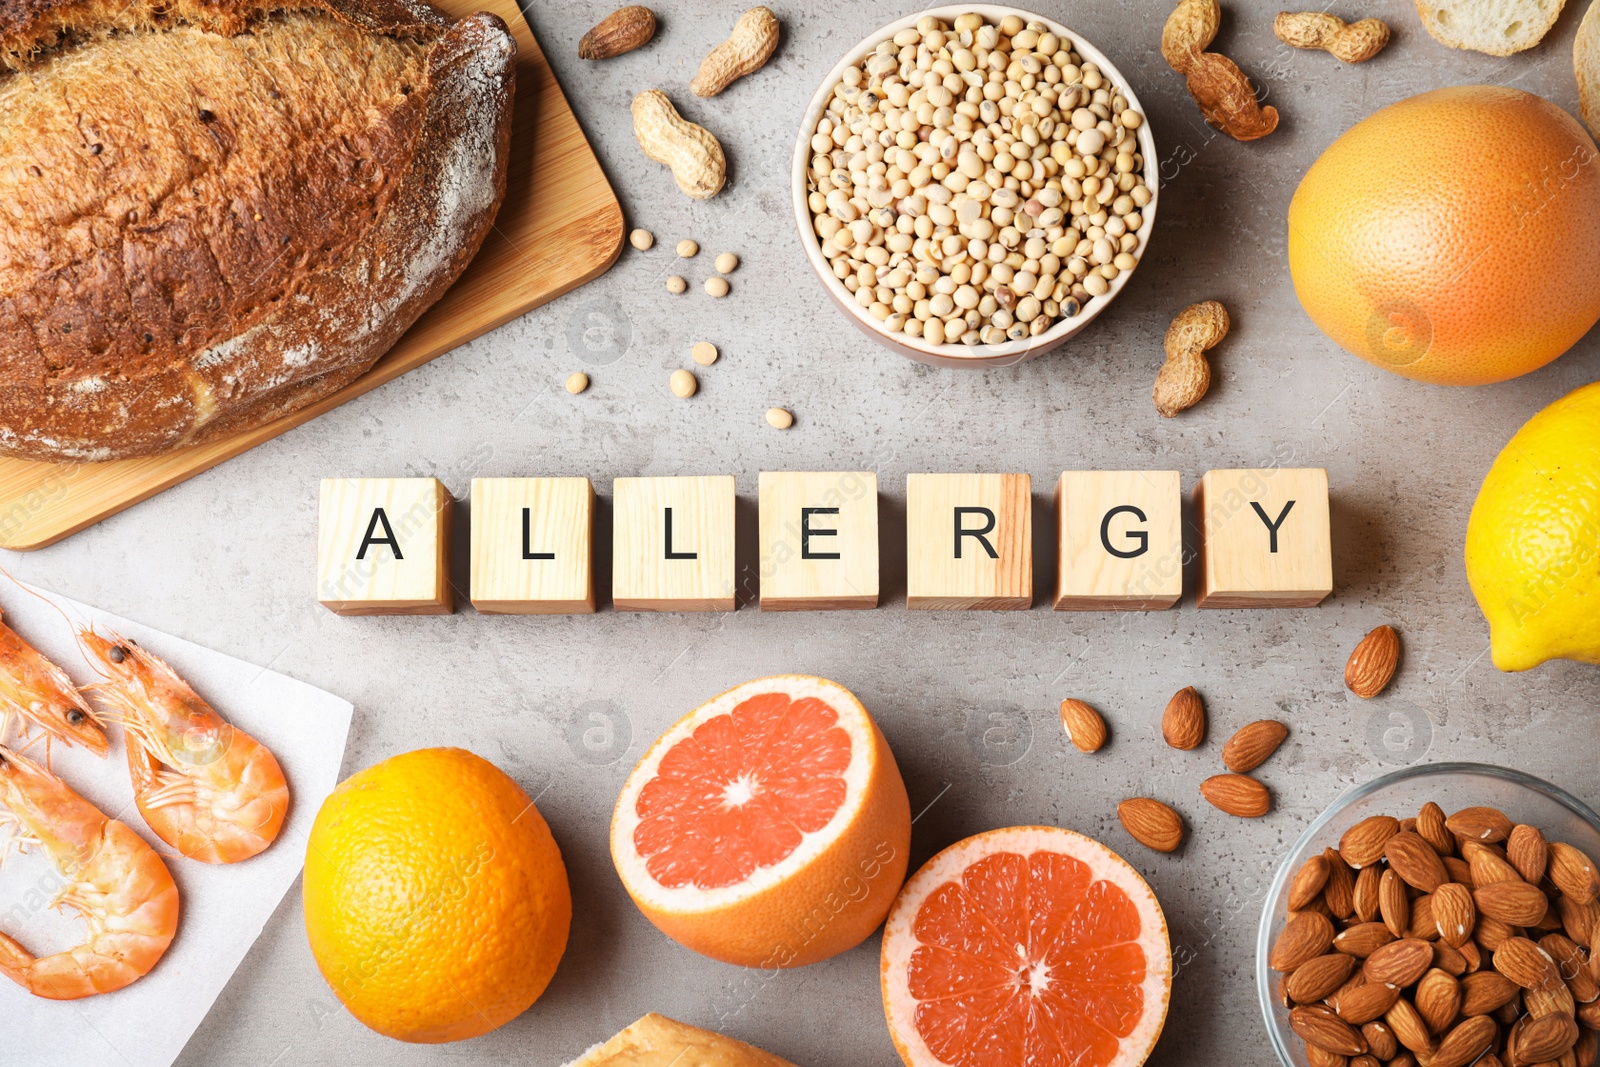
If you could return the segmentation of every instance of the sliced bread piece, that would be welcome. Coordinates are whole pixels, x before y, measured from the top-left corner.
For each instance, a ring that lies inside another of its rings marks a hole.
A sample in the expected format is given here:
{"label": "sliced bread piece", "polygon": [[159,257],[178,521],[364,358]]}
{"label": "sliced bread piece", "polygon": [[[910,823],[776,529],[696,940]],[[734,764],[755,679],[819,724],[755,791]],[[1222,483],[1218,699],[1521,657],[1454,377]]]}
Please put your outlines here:
{"label": "sliced bread piece", "polygon": [[1591,132],[1600,136],[1600,0],[1591,3],[1579,27],[1574,45],[1574,65],[1582,115]]}
{"label": "sliced bread piece", "polygon": [[592,1048],[566,1067],[714,1067],[794,1067],[787,1061],[737,1040],[650,1012],[601,1045]]}
{"label": "sliced bread piece", "polygon": [[1532,47],[1540,42],[1556,21],[1564,5],[1564,0],[1415,0],[1415,5],[1425,28],[1433,38],[1452,48],[1473,50],[1495,56],[1506,56]]}

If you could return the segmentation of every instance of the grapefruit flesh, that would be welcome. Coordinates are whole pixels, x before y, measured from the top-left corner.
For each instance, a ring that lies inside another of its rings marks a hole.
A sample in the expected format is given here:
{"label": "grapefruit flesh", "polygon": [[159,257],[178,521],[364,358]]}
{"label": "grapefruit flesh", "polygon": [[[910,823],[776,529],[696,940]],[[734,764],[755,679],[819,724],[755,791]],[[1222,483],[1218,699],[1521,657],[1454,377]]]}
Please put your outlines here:
{"label": "grapefruit flesh", "polygon": [[891,752],[870,716],[849,691],[824,679],[790,675],[759,679],[726,692],[682,718],[659,739],[635,768],[619,797],[611,832],[612,857],[627,890],[653,924],[688,948],[742,966],[783,967],[815,962],[861,943],[881,922],[904,876],[909,846],[909,801]]}
{"label": "grapefruit flesh", "polygon": [[1171,960],[1165,918],[1151,889],[1125,861],[1099,843],[1071,831],[1050,827],[1019,827],[978,834],[939,853],[908,882],[890,914],[884,936],[881,970],[886,1015],[894,1044],[908,1067],[1135,1067],[1148,1057],[1163,1026],[1170,994]]}

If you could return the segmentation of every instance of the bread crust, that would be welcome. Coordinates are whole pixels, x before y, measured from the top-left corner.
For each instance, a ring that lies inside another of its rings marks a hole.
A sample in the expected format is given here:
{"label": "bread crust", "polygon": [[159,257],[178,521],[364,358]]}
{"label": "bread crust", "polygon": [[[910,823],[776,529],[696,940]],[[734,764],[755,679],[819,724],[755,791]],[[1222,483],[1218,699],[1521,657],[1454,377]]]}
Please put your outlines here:
{"label": "bread crust", "polygon": [[[96,0],[0,0],[0,56],[22,70],[103,31],[164,32],[176,23],[230,36],[288,11],[325,15],[362,32],[406,39],[425,49],[425,80],[406,99],[370,154],[385,165],[360,213],[340,212],[292,235],[298,252],[292,272],[259,250],[292,239],[269,230],[293,211],[289,199],[348,205],[349,174],[327,174],[325,190],[297,186],[304,175],[270,166],[244,204],[200,205],[204,234],[175,239],[140,258],[126,250],[116,277],[82,255],[23,292],[7,292],[0,271],[0,453],[34,459],[97,461],[154,454],[231,435],[307,406],[345,386],[369,368],[454,281],[478,250],[503,199],[515,73],[515,44],[501,19],[485,12],[454,22],[424,3],[401,0],[234,0],[122,5]],[[49,247],[21,249],[48,263],[81,252],[65,230],[47,229]],[[179,297],[145,298],[156,283],[178,286]],[[170,333],[140,326],[141,317],[177,322]],[[282,274],[251,291],[258,260],[261,272]],[[68,190],[93,202],[95,189]],[[117,222],[115,240],[135,231]]]}

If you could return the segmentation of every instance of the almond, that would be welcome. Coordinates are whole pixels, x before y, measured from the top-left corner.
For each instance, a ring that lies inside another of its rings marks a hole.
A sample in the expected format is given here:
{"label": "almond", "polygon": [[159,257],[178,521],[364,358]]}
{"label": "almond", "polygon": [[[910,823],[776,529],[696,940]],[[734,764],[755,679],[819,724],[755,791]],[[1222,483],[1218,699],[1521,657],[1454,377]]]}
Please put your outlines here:
{"label": "almond", "polygon": [[1538,944],[1555,962],[1560,973],[1576,1003],[1590,1003],[1600,997],[1600,984],[1589,970],[1587,957],[1583,949],[1564,934],[1548,933],[1539,939]]}
{"label": "almond", "polygon": [[1402,831],[1389,838],[1385,845],[1384,855],[1393,870],[1408,884],[1427,893],[1431,893],[1449,878],[1438,853],[1419,833]]}
{"label": "almond", "polygon": [[1339,852],[1349,866],[1360,869],[1375,863],[1383,857],[1385,843],[1399,831],[1398,819],[1384,815],[1373,815],[1358,822],[1345,831],[1339,842]]}
{"label": "almond", "polygon": [[1329,876],[1329,863],[1323,855],[1315,855],[1306,860],[1297,871],[1290,884],[1287,900],[1288,910],[1302,910],[1321,894]]}
{"label": "almond", "polygon": [[1323,854],[1329,865],[1329,876],[1323,892],[1324,899],[1332,915],[1340,919],[1348,919],[1354,915],[1353,891],[1354,876],[1350,868],[1336,849],[1326,848]]}
{"label": "almond", "polygon": [[1521,989],[1509,979],[1493,970],[1484,970],[1463,976],[1460,980],[1463,995],[1460,1011],[1467,1016],[1490,1013],[1515,999]]}
{"label": "almond", "polygon": [[1404,937],[1409,924],[1410,914],[1410,903],[1405,883],[1393,869],[1387,869],[1381,874],[1379,892],[1380,914],[1386,926],[1397,937]]}
{"label": "almond", "polygon": [[1178,691],[1169,701],[1162,718],[1162,735],[1171,747],[1181,750],[1193,750],[1203,742],[1206,730],[1206,718],[1203,704],[1197,691],[1191,686]]}
{"label": "almond", "polygon": [[1476,950],[1470,941],[1459,949],[1441,940],[1430,943],[1433,953],[1433,967],[1443,970],[1452,975],[1458,977],[1472,970],[1464,951],[1469,948]]}
{"label": "almond", "polygon": [[[1462,973],[1474,973],[1482,967],[1482,957],[1478,944],[1472,940],[1457,948],[1445,945],[1444,948],[1455,953],[1460,956],[1462,964]],[[1438,961],[1440,957],[1436,953],[1436,965],[1446,966]]]}
{"label": "almond", "polygon": [[1576,1010],[1576,1017],[1586,1030],[1600,1031],[1600,1000],[1579,1006]]}
{"label": "almond", "polygon": [[1343,953],[1333,952],[1315,958],[1303,964],[1289,975],[1286,984],[1286,992],[1290,999],[1298,1003],[1316,1003],[1338,990],[1349,978],[1355,969],[1356,963],[1354,958]]}
{"label": "almond", "polygon": [[1302,912],[1287,922],[1269,953],[1268,961],[1271,968],[1279,972],[1291,972],[1313,959],[1325,953],[1334,940],[1334,930],[1332,922],[1324,916],[1311,912]]}
{"label": "almond", "polygon": [[1549,909],[1549,901],[1538,887],[1519,881],[1490,883],[1474,891],[1473,899],[1482,914],[1514,926],[1530,926],[1542,920]]}
{"label": "almond", "polygon": [[1136,841],[1156,851],[1171,852],[1178,848],[1184,836],[1184,824],[1178,812],[1162,802],[1149,798],[1132,798],[1119,803],[1116,813],[1123,827]]}
{"label": "almond", "polygon": [[1415,1053],[1431,1053],[1433,1049],[1433,1041],[1424,1022],[1410,1001],[1400,998],[1385,1015],[1385,1021],[1400,1044]]}
{"label": "almond", "polygon": [[1532,941],[1522,937],[1511,937],[1502,942],[1493,952],[1493,965],[1495,970],[1525,990],[1540,991],[1549,991],[1561,985],[1559,971],[1549,954]]}
{"label": "almond", "polygon": [[1304,911],[1315,912],[1331,919],[1336,918],[1328,907],[1324,897],[1318,896],[1300,909],[1290,909],[1289,915],[1297,914]]}
{"label": "almond", "polygon": [[[1523,881],[1521,873],[1491,846],[1475,842],[1465,842],[1462,847],[1462,854],[1467,860],[1474,887],[1505,881]],[[1532,884],[1539,883],[1536,878]]]}
{"label": "almond", "polygon": [[601,60],[615,57],[638,48],[651,40],[656,30],[656,18],[651,10],[643,6],[633,5],[617,9],[583,35],[579,43],[578,52],[580,59]]}
{"label": "almond", "polygon": [[1060,705],[1060,716],[1070,742],[1081,752],[1092,753],[1102,748],[1107,739],[1107,727],[1100,713],[1083,701],[1071,698],[1063,700]]}
{"label": "almond", "polygon": [[1464,885],[1470,889],[1475,887],[1476,881],[1472,876],[1470,865],[1464,860],[1452,855],[1441,856],[1441,861],[1445,867],[1448,881]]}
{"label": "almond", "polygon": [[1597,928],[1600,923],[1600,903],[1593,902],[1582,904],[1564,895],[1557,898],[1558,911],[1565,931],[1570,938],[1581,944],[1594,945],[1600,932]]}
{"label": "almond", "polygon": [[1376,983],[1366,983],[1351,989],[1340,991],[1329,1003],[1341,1019],[1353,1026],[1360,1026],[1380,1018],[1393,1006],[1400,996],[1400,988]]}
{"label": "almond", "polygon": [[1361,1033],[1368,1046],[1369,1053],[1379,1061],[1387,1061],[1392,1059],[1398,1054],[1399,1046],[1393,1032],[1385,1022],[1373,1021],[1361,1027]]}
{"label": "almond", "polygon": [[1538,884],[1544,877],[1548,861],[1548,845],[1542,832],[1536,828],[1525,824],[1515,825],[1506,842],[1506,858],[1524,880],[1532,884]]}
{"label": "almond", "polygon": [[1356,1029],[1342,1020],[1331,1010],[1318,1006],[1303,1006],[1292,1009],[1289,1016],[1290,1026],[1299,1036],[1309,1044],[1338,1055],[1349,1056],[1358,1055],[1365,1051],[1366,1044]]}
{"label": "almond", "polygon": [[1417,816],[1415,829],[1434,850],[1441,855],[1450,853],[1455,847],[1455,839],[1446,826],[1446,817],[1439,805],[1430,801],[1423,805]]}
{"label": "almond", "polygon": [[1528,1064],[1537,1064],[1556,1060],[1563,1054],[1573,1047],[1578,1037],[1578,1026],[1571,1015],[1553,1014],[1529,1021],[1518,1034],[1514,1046],[1515,1059]]}
{"label": "almond", "polygon": [[1522,997],[1523,1006],[1527,1014],[1535,1019],[1554,1014],[1574,1015],[1577,1005],[1569,989],[1563,984],[1558,984],[1548,989],[1534,990],[1525,990]]}
{"label": "almond", "polygon": [[1279,974],[1275,986],[1275,1001],[1287,1011],[1296,1005],[1288,993],[1288,984],[1292,974]]}
{"label": "almond", "polygon": [[1394,940],[1393,936],[1382,923],[1365,923],[1351,926],[1340,932],[1332,941],[1332,946],[1342,952],[1364,959]]}
{"label": "almond", "polygon": [[1548,872],[1551,880],[1562,893],[1581,904],[1593,903],[1600,894],[1600,876],[1593,861],[1581,850],[1562,842],[1553,842],[1548,845],[1549,855]]}
{"label": "almond", "polygon": [[1493,807],[1477,806],[1460,810],[1446,819],[1446,826],[1450,832],[1463,840],[1493,843],[1503,841],[1508,837],[1513,827],[1511,821],[1501,812]]}
{"label": "almond", "polygon": [[1345,669],[1344,679],[1347,687],[1359,697],[1366,699],[1375,696],[1388,685],[1397,668],[1400,651],[1398,636],[1391,626],[1381,625],[1368,633],[1351,653]]}
{"label": "almond", "polygon": [[1367,982],[1391,985],[1400,988],[1408,987],[1417,981],[1432,965],[1434,957],[1432,946],[1428,942],[1417,939],[1401,939],[1381,946],[1366,957],[1362,972]]}
{"label": "almond", "polygon": [[1239,817],[1252,818],[1263,816],[1271,810],[1271,797],[1266,787],[1256,780],[1244,775],[1227,773],[1213,776],[1200,783],[1200,792],[1214,806],[1225,813]]}
{"label": "almond", "polygon": [[1411,900],[1411,914],[1406,936],[1431,941],[1438,938],[1438,931],[1433,919],[1431,894],[1423,894]]}
{"label": "almond", "polygon": [[1497,949],[1508,938],[1522,936],[1522,930],[1487,915],[1480,915],[1474,937],[1478,944],[1491,952]]}
{"label": "almond", "polygon": [[1492,1018],[1480,1015],[1468,1018],[1453,1028],[1440,1044],[1428,1067],[1464,1067],[1476,1060],[1492,1046],[1498,1034],[1498,1027]]}
{"label": "almond", "polygon": [[1258,720],[1239,729],[1225,744],[1222,755],[1223,762],[1229,771],[1242,774],[1251,771],[1266,761],[1289,735],[1287,725],[1275,720]]}
{"label": "almond", "polygon": [[1435,969],[1426,973],[1417,984],[1413,999],[1416,1009],[1432,1033],[1439,1034],[1444,1032],[1456,1018],[1462,1001],[1462,990],[1458,980],[1443,970]]}
{"label": "almond", "polygon": [[1380,909],[1379,890],[1381,871],[1377,866],[1368,866],[1361,869],[1357,874],[1352,892],[1352,903],[1356,919],[1361,922],[1371,922],[1378,918]]}
{"label": "almond", "polygon": [[1476,924],[1476,910],[1471,892],[1467,887],[1458,883],[1450,882],[1440,886],[1432,895],[1432,909],[1434,922],[1441,938],[1452,946],[1460,946],[1470,940]]}
{"label": "almond", "polygon": [[1327,1051],[1315,1045],[1308,1044],[1304,1047],[1308,1067],[1348,1067],[1352,1061],[1348,1057]]}

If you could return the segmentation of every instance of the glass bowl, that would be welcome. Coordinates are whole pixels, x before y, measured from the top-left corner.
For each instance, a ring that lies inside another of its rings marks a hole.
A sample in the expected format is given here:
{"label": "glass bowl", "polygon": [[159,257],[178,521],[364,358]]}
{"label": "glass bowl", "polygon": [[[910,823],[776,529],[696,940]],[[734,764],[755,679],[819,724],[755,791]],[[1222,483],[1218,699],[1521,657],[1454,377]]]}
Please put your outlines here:
{"label": "glass bowl", "polygon": [[1276,1001],[1277,975],[1266,964],[1271,945],[1285,921],[1288,889],[1292,876],[1306,859],[1336,845],[1344,830],[1369,815],[1388,814],[1398,818],[1413,816],[1430,799],[1449,813],[1474,805],[1495,806],[1514,821],[1538,827],[1551,841],[1563,840],[1593,855],[1600,855],[1600,816],[1581,801],[1556,786],[1516,770],[1474,763],[1438,763],[1406,768],[1375,779],[1346,792],[1310,824],[1281,863],[1268,892],[1258,931],[1256,966],[1258,996],[1272,1046],[1284,1067],[1309,1067],[1303,1043],[1288,1025],[1288,1011]]}

